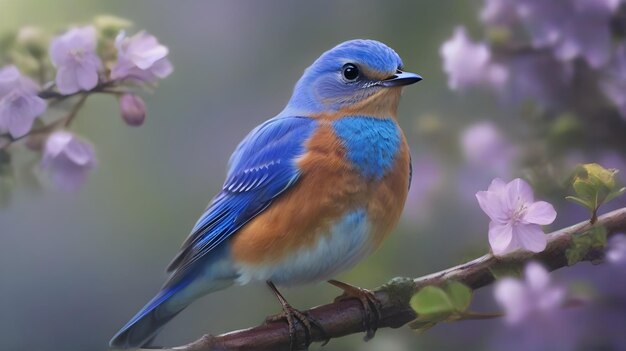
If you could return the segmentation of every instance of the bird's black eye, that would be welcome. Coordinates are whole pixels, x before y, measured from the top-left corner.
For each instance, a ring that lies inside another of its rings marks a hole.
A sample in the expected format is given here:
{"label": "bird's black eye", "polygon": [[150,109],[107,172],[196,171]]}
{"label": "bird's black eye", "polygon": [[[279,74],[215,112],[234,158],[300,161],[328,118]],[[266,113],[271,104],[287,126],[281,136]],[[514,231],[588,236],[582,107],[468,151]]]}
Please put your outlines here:
{"label": "bird's black eye", "polygon": [[351,81],[356,80],[359,76],[359,72],[358,67],[353,64],[349,63],[348,63],[344,65],[342,69],[342,73],[345,79]]}

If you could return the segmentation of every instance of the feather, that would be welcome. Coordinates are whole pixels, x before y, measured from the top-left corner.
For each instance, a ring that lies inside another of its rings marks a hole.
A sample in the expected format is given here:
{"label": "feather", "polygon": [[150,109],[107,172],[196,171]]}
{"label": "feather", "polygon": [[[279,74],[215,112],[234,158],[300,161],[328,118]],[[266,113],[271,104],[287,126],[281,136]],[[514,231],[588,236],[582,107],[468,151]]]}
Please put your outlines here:
{"label": "feather", "polygon": [[214,198],[198,221],[183,244],[179,253],[169,265],[166,271],[173,272],[165,286],[173,285],[182,278],[200,258],[207,254],[270,205],[273,200],[295,183],[300,175],[300,171],[294,161],[305,152],[305,143],[317,126],[317,121],[306,117],[282,117],[269,120],[252,131],[240,144],[230,159],[227,177],[220,193]]}

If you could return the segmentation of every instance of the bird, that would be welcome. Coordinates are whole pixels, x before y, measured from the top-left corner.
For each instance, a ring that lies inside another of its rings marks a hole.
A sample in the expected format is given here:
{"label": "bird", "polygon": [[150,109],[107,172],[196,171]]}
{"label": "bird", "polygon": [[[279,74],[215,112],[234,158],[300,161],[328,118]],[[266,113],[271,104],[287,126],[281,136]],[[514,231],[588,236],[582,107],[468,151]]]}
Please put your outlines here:
{"label": "bird", "polygon": [[[399,221],[410,186],[412,171],[409,149],[406,138],[397,121],[397,111],[403,87],[423,80],[420,75],[405,71],[401,58],[393,49],[377,40],[354,39],[342,43],[325,52],[308,67],[296,84],[291,97],[283,110],[251,131],[238,145],[229,159],[225,181],[220,191],[209,203],[167,269],[169,276],[159,292],[110,339],[109,347],[120,349],[148,346],[167,323],[199,297],[231,286],[265,282],[281,303],[283,312],[279,317],[287,321],[293,346],[296,324],[323,329],[318,323],[291,306],[277,288],[326,281],[342,289],[346,298],[358,298],[366,311],[375,310],[379,303],[371,291],[332,279],[339,273],[352,267],[377,249]],[[376,331],[368,327],[369,335]]]}

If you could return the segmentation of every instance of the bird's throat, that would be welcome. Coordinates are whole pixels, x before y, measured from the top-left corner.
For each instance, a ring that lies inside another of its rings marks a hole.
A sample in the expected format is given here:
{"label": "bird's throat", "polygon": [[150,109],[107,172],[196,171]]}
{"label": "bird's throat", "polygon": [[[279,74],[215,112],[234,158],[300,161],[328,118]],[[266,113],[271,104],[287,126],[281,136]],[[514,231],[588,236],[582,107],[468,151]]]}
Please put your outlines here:
{"label": "bird's throat", "polygon": [[402,92],[402,87],[396,87],[392,88],[386,88],[382,89],[368,97],[350,106],[343,108],[337,112],[341,116],[350,115],[362,115],[380,118],[387,118],[392,117],[395,119],[397,115],[397,110]]}

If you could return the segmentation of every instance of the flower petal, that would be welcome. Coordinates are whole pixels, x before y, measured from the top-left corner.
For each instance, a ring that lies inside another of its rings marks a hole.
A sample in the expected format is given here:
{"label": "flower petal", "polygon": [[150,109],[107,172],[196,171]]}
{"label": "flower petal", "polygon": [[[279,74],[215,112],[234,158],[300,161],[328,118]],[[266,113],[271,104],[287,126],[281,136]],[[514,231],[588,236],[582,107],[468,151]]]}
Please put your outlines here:
{"label": "flower petal", "polygon": [[529,304],[529,300],[527,290],[523,283],[517,279],[509,278],[504,278],[498,281],[497,280],[494,290],[494,296],[497,303],[504,308],[505,312],[506,312],[505,319],[508,323],[514,324],[523,320],[531,308]]}
{"label": "flower petal", "polygon": [[155,62],[150,71],[157,77],[162,79],[166,77],[172,73],[173,71],[173,67],[170,61],[166,58],[165,58]]}
{"label": "flower petal", "polygon": [[617,265],[626,263],[626,234],[618,234],[610,238],[607,247],[606,257],[609,262]]}
{"label": "flower petal", "polygon": [[496,179],[493,179],[489,186],[488,191],[497,192],[495,193],[504,192],[507,184],[506,182],[499,178],[494,178]]}
{"label": "flower petal", "polygon": [[71,94],[80,91],[75,70],[65,66],[62,66],[58,69],[55,81],[59,91],[63,94]]}
{"label": "flower petal", "polygon": [[65,152],[66,156],[74,163],[80,166],[87,166],[94,160],[95,154],[93,146],[85,142],[80,141],[76,139],[72,139],[71,142],[66,145]]}
{"label": "flower petal", "polygon": [[543,201],[539,201],[531,204],[527,209],[523,217],[523,221],[527,223],[532,223],[542,225],[547,225],[552,223],[555,219],[557,214],[554,208],[550,203]]}
{"label": "flower petal", "polygon": [[530,261],[526,266],[524,270],[524,275],[529,287],[535,291],[540,291],[546,288],[550,283],[550,277],[548,271],[540,264],[534,261]]}
{"label": "flower petal", "polygon": [[21,95],[15,103],[16,106],[12,109],[12,114],[9,122],[8,129],[13,138],[18,138],[27,134],[30,130],[36,117],[40,115],[45,111],[46,105],[44,100],[35,95]]}
{"label": "flower petal", "polygon": [[85,181],[88,175],[96,165],[96,161],[93,147],[89,143],[78,138],[66,131],[61,130],[52,133],[46,141],[41,162],[41,167],[50,175],[50,179],[60,188],[68,190],[77,190]]}
{"label": "flower petal", "polygon": [[0,98],[6,95],[17,87],[19,86],[20,78],[20,73],[17,68],[13,65],[9,65],[0,69]]}
{"label": "flower petal", "polygon": [[448,86],[453,90],[460,90],[479,85],[484,84],[487,76],[486,72],[489,66],[490,60],[490,52],[486,43],[482,42],[475,42],[470,39],[464,27],[457,27],[452,38],[445,42],[440,48],[440,54],[443,60],[443,69],[448,75]]}
{"label": "flower petal", "polygon": [[47,138],[44,149],[42,160],[43,163],[46,163],[61,154],[66,147],[71,141],[73,137],[71,133],[62,130],[53,133]]}
{"label": "flower petal", "polygon": [[567,291],[564,287],[558,286],[551,286],[553,287],[548,287],[541,291],[536,303],[538,308],[544,311],[548,311],[557,309],[561,307],[567,295]]}
{"label": "flower petal", "polygon": [[506,189],[505,202],[509,208],[509,209],[514,210],[518,209],[520,206],[534,202],[534,198],[532,188],[523,179],[517,178],[507,184]]}
{"label": "flower petal", "polygon": [[97,66],[91,63],[84,64],[78,65],[75,68],[76,76],[78,84],[82,90],[91,90],[97,85],[98,81],[98,77]]}
{"label": "flower petal", "polygon": [[510,224],[502,224],[492,221],[489,225],[489,233],[488,231],[489,242],[493,252],[496,255],[502,255],[512,251],[513,248],[509,247],[513,237],[513,233],[512,228]]}
{"label": "flower petal", "polygon": [[527,224],[521,223],[513,227],[513,233],[519,241],[523,247],[530,251],[537,253],[542,251],[546,248],[547,242],[546,236],[539,225],[535,224]]}
{"label": "flower petal", "polygon": [[492,221],[496,221],[502,223],[506,222],[508,218],[507,214],[503,208],[502,203],[500,196],[496,193],[491,191],[480,191],[476,193],[476,197],[481,208],[489,217]]}
{"label": "flower petal", "polygon": [[148,69],[156,62],[166,57],[168,53],[168,49],[161,45],[151,47],[142,52],[136,53],[133,58],[133,62],[141,69]]}

